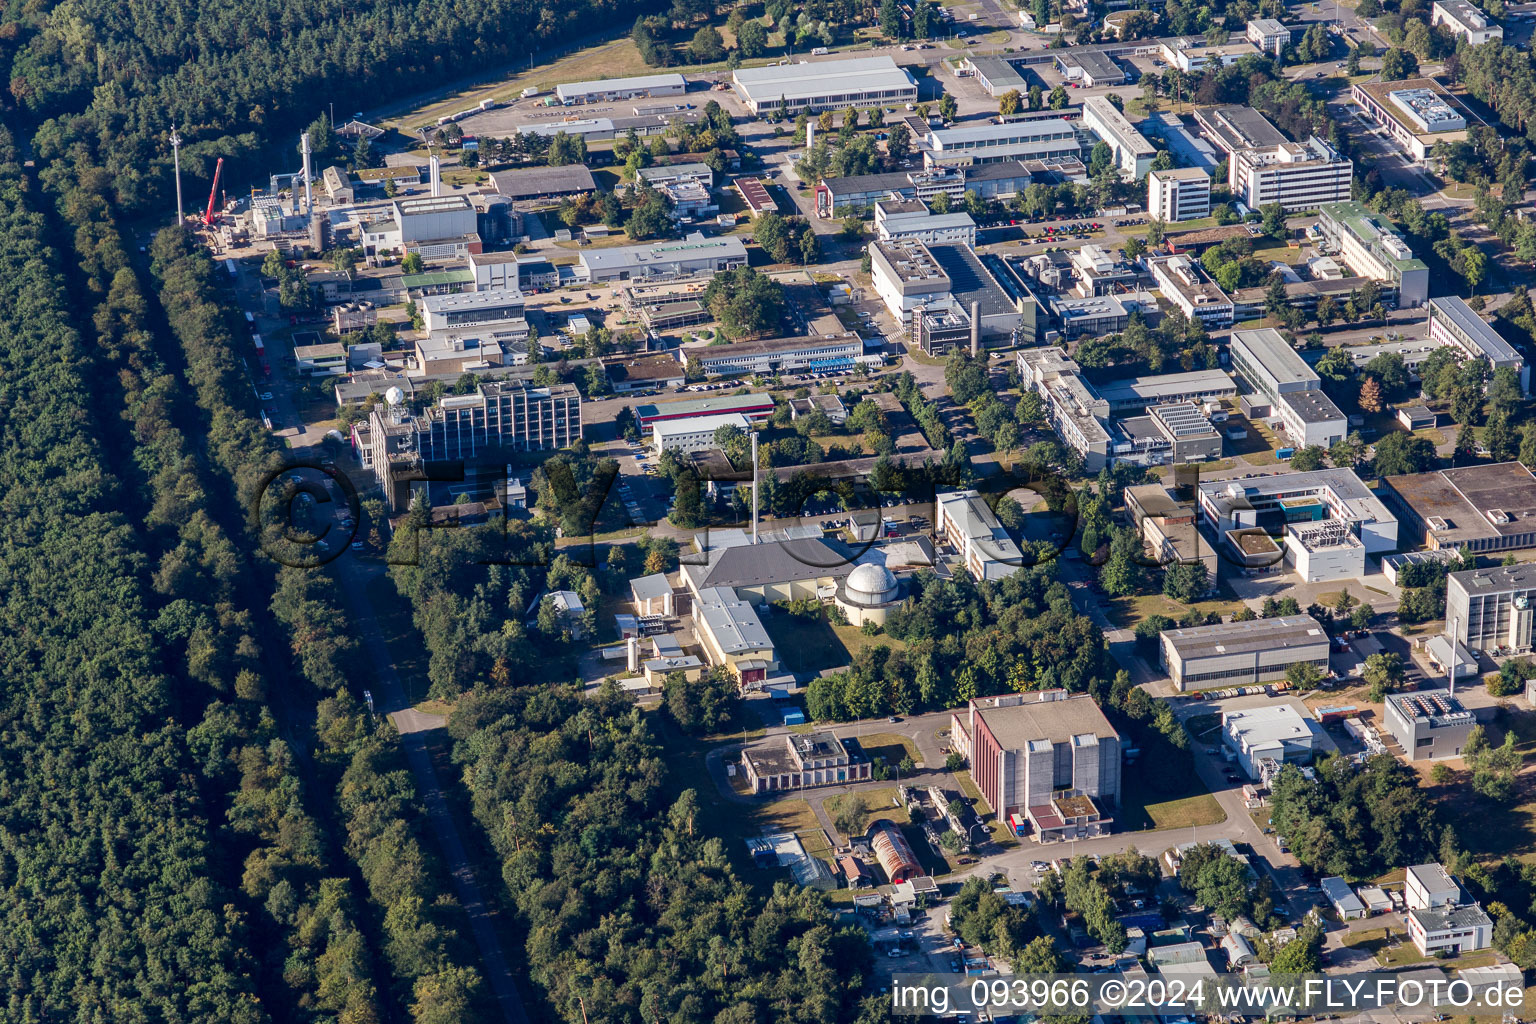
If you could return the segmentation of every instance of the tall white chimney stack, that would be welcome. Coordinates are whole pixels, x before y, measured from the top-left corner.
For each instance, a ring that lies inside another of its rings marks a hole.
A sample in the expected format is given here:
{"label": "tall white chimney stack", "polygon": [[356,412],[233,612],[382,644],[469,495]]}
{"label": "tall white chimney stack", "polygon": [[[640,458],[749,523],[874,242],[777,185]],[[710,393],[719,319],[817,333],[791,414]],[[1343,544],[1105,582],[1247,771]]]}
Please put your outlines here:
{"label": "tall white chimney stack", "polygon": [[751,435],[751,456],[753,475],[751,499],[752,503],[751,515],[752,519],[752,542],[755,546],[758,542],[759,500],[759,479],[760,475],[758,457],[758,434],[754,430]]}
{"label": "tall white chimney stack", "polygon": [[434,151],[429,158],[429,169],[430,192],[431,196],[436,197],[441,194],[441,184],[440,161],[438,156]]}
{"label": "tall white chimney stack", "polygon": [[[311,149],[310,142],[307,132],[301,134],[301,148],[303,159],[303,166],[302,170],[304,182],[305,205],[303,213],[306,217],[312,214],[312,195],[311,180],[312,176],[311,159]],[[298,199],[295,195],[295,204]]]}

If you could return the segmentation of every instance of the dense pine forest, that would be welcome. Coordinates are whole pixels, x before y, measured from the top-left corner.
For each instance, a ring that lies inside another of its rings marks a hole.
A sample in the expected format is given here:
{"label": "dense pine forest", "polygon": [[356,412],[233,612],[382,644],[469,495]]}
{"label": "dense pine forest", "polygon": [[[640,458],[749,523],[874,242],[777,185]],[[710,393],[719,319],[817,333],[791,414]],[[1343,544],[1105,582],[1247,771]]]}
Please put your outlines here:
{"label": "dense pine forest", "polygon": [[[10,86],[0,116],[0,502],[6,510],[0,576],[0,1021],[448,1023],[490,1019],[496,1013],[392,725],[359,707],[358,647],[329,573],[274,566],[262,553],[243,510],[285,451],[259,424],[235,349],[238,312],[210,258],[177,228],[164,229],[137,259],[124,226],[165,207],[172,186],[164,137],[173,122],[183,130],[187,171],[277,147],[330,100],[343,109],[397,97],[602,24],[628,22],[646,6],[608,2],[371,3],[124,4],[90,1],[10,7],[0,18],[0,54]],[[767,900],[734,878],[718,842],[697,831],[644,721],[614,694],[595,704],[518,685],[538,634],[476,651],[470,664],[501,696],[480,698],[454,725],[464,763],[486,756],[469,792],[527,939],[525,1000],[534,1019],[596,1020],[830,1020],[856,1018],[868,953],[861,935],[836,931],[819,896],[781,892]],[[564,780],[542,803],[531,842],[505,833],[501,805],[551,773]],[[446,593],[452,557],[427,560],[412,596]],[[576,874],[563,869],[600,851],[613,867]],[[549,582],[543,571],[509,586],[520,594]],[[592,587],[590,574],[566,565],[573,586]],[[530,744],[534,728],[561,740]],[[419,618],[437,648],[430,610]]]}

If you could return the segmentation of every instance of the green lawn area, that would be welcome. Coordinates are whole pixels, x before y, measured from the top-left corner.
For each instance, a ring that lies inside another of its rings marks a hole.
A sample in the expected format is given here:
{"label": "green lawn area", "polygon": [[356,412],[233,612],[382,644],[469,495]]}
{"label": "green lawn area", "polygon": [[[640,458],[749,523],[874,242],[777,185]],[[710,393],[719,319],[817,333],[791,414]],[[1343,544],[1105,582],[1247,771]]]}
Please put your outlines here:
{"label": "green lawn area", "polygon": [[861,628],[843,624],[841,625],[830,625],[830,629],[851,658],[867,647],[883,645],[894,651],[906,649],[905,643],[882,632],[872,636],[864,634]]}
{"label": "green lawn area", "polygon": [[905,757],[909,757],[915,762],[919,762],[918,752],[912,740],[907,737],[892,733],[871,733],[855,736],[870,759],[883,758],[886,764],[894,768]]}
{"label": "green lawn area", "polygon": [[[1226,819],[1226,815],[1213,795],[1206,790],[1194,768],[1189,752],[1179,752],[1173,759],[1166,758],[1152,770],[1128,770],[1123,772],[1120,816],[1117,831],[1181,828],[1220,823]],[[1171,759],[1182,763],[1168,763]]]}
{"label": "green lawn area", "polygon": [[772,614],[763,618],[764,625],[774,644],[780,660],[792,671],[800,673],[840,667],[850,663],[850,651],[834,629],[825,619],[791,615],[781,608],[775,608]]}
{"label": "green lawn area", "polygon": [[1221,584],[1215,597],[1189,606],[1158,593],[1108,600],[1106,611],[1111,621],[1119,628],[1130,628],[1153,615],[1161,615],[1177,620],[1193,608],[1204,614],[1216,613],[1229,615],[1245,606]]}

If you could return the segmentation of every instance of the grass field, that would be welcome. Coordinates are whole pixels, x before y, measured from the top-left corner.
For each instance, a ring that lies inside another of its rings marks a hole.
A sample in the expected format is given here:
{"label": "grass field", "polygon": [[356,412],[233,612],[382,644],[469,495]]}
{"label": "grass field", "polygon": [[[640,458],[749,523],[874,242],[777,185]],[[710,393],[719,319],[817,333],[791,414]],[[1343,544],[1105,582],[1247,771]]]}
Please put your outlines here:
{"label": "grass field", "polygon": [[883,758],[886,764],[894,768],[905,757],[909,757],[915,762],[920,762],[917,750],[912,740],[907,737],[892,733],[870,733],[856,737],[870,759]]}
{"label": "grass field", "polygon": [[777,607],[773,614],[764,618],[764,625],[774,644],[780,660],[795,673],[817,672],[850,664],[850,651],[833,627],[823,618],[791,615]]}
{"label": "grass field", "polygon": [[1159,594],[1147,594],[1107,600],[1106,610],[1111,622],[1120,628],[1130,628],[1153,615],[1161,615],[1177,620],[1193,608],[1204,614],[1217,613],[1227,616],[1245,606],[1221,585],[1213,598],[1190,605],[1185,604]]}
{"label": "grass field", "polygon": [[[1172,765],[1160,764],[1155,771],[1128,771],[1123,773],[1119,831],[1181,828],[1221,823],[1227,816],[1213,795],[1206,791],[1191,763],[1179,769]],[[1165,789],[1154,787],[1153,782],[1160,778],[1178,781]]]}

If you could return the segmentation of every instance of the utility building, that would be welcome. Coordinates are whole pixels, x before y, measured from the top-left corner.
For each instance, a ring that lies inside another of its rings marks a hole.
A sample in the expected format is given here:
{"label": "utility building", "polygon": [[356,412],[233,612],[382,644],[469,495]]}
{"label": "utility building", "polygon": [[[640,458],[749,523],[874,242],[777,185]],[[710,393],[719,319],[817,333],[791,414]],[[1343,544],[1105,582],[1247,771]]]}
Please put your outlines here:
{"label": "utility building", "polygon": [[1420,690],[1415,692],[1387,694],[1386,699],[1385,724],[1404,749],[1406,759],[1410,761],[1440,759],[1460,756],[1469,734],[1476,724],[1475,716],[1464,708],[1456,697],[1447,691]]}

